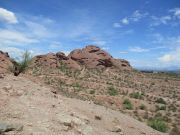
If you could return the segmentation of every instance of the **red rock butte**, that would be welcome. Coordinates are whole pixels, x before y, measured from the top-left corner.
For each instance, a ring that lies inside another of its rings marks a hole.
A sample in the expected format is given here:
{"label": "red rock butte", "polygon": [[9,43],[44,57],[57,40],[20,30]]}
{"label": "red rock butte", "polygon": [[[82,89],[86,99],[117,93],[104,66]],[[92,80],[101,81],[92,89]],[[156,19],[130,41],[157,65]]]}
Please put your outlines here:
{"label": "red rock butte", "polygon": [[62,62],[67,65],[67,67],[78,70],[83,69],[81,68],[85,67],[89,69],[104,69],[109,67],[110,68],[117,68],[122,69],[131,70],[132,68],[128,61],[127,61],[123,59],[117,59],[113,58],[110,54],[96,46],[92,45],[89,45],[82,49],[77,49],[73,50],[67,57],[63,52],[53,53],[49,53],[44,55],[40,55],[33,58],[33,65],[40,66],[52,67],[55,68],[60,66],[58,65]]}
{"label": "red rock butte", "polygon": [[[36,56],[33,58],[31,66],[39,66],[46,67],[57,68],[63,63],[69,68],[77,70],[81,70],[84,66],[85,67],[89,69],[96,69],[115,68],[129,70],[133,69],[132,68],[128,61],[127,61],[123,59],[117,59],[113,58],[110,54],[96,46],[92,45],[89,45],[82,49],[77,49],[73,50],[67,57],[63,52],[51,53],[49,53],[44,55],[40,55]],[[8,53],[0,51],[0,73],[4,73],[7,72],[9,67],[12,66],[14,61],[9,57]]]}

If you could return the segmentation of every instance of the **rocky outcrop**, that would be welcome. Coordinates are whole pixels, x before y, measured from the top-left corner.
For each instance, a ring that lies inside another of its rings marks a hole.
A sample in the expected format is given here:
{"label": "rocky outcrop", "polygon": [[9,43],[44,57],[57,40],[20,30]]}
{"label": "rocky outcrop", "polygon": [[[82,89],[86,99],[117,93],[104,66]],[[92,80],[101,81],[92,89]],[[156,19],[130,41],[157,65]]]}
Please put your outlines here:
{"label": "rocky outcrop", "polygon": [[7,52],[4,52],[0,51],[0,74],[8,72],[9,67],[13,66],[12,60],[10,58]]}
{"label": "rocky outcrop", "polygon": [[110,67],[114,67],[122,69],[131,69],[131,67],[128,61],[120,59],[114,59],[110,54],[103,50],[102,50],[98,47],[91,45],[89,45],[82,49],[78,49],[71,52],[68,56],[68,58],[72,59],[77,62],[81,65],[85,65],[88,68],[96,68],[100,69]]}
{"label": "rocky outcrop", "polygon": [[56,53],[49,53],[45,55],[40,55],[33,58],[32,67],[34,66],[38,66],[47,67],[56,68],[60,66],[62,62],[69,68],[71,68],[75,69],[80,70],[81,67],[76,62],[69,58],[62,52],[57,52],[59,53],[54,54]]}
{"label": "rocky outcrop", "polygon": [[35,57],[33,62],[36,66],[40,66],[56,68],[59,67],[62,62],[68,67],[73,69],[77,69],[79,70],[83,68],[81,67],[85,67],[91,69],[97,68],[96,69],[113,68],[117,68],[131,70],[131,67],[128,61],[120,59],[114,59],[110,54],[96,46],[90,45],[82,49],[78,49],[74,50],[67,56],[63,53],[62,52],[54,53],[49,53],[45,55],[40,55]]}

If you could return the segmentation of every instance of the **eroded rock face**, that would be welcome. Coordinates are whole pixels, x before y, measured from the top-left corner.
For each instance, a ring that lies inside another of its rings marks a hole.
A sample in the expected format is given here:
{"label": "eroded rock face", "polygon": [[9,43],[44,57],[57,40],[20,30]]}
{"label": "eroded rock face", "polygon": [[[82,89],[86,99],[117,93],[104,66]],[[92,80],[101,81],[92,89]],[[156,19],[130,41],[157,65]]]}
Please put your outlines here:
{"label": "eroded rock face", "polygon": [[8,53],[0,51],[0,74],[8,72],[9,67],[14,65],[12,63],[12,62],[8,54]]}
{"label": "eroded rock face", "polygon": [[74,61],[73,60],[68,58],[63,52],[57,52],[59,53],[54,54],[56,53],[49,53],[45,55],[39,55],[34,58],[33,57],[33,62],[32,66],[38,66],[47,67],[56,68],[60,66],[60,65],[62,61],[68,68],[71,68],[79,70],[81,69],[80,65],[79,65]]}
{"label": "eroded rock face", "polygon": [[120,59],[114,59],[110,54],[103,50],[102,50],[98,47],[91,45],[89,45],[82,49],[77,49],[71,52],[68,56],[68,58],[73,59],[71,60],[77,61],[80,65],[84,65],[88,68],[100,68],[114,67],[124,69],[131,69],[131,67],[128,61]]}
{"label": "eroded rock face", "polygon": [[34,60],[34,64],[38,66],[42,66],[55,68],[61,65],[60,64],[62,61],[68,67],[74,69],[78,69],[78,70],[82,69],[82,67],[90,68],[91,69],[95,68],[98,69],[102,69],[110,67],[114,68],[127,69],[131,70],[131,67],[128,61],[120,59],[114,59],[110,54],[103,50],[102,50],[98,47],[93,45],[89,45],[82,49],[78,49],[74,50],[67,56],[63,53],[62,52],[54,53],[49,53],[45,55],[40,55],[35,57]]}

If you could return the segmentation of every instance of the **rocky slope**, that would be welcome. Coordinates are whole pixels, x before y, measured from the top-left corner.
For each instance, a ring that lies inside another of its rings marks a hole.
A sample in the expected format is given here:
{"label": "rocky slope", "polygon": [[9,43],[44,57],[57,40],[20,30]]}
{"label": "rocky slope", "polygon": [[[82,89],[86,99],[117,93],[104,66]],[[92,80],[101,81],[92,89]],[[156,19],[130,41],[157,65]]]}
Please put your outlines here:
{"label": "rocky slope", "polygon": [[109,67],[110,68],[114,68],[130,70],[132,69],[128,61],[121,59],[116,59],[114,58],[109,54],[103,50],[102,50],[98,47],[91,45],[89,45],[82,49],[77,49],[73,51],[67,56],[65,56],[65,54],[61,52],[55,53],[57,54],[52,53],[48,53],[50,54],[36,56],[34,59],[33,66],[53,67],[54,68],[59,67],[61,63],[65,64],[68,67],[73,69],[77,69],[79,70],[85,67],[89,69],[104,69]]}
{"label": "rocky slope", "polygon": [[15,77],[10,75],[6,75],[5,78],[0,79],[0,130],[0,134],[9,135],[163,135],[163,133],[156,131],[142,123],[136,120],[117,111],[112,110],[98,105],[93,104],[92,102],[63,97],[63,96],[53,93],[54,90],[40,83],[35,83],[31,81],[25,77],[21,76]]}
{"label": "rocky slope", "polygon": [[13,65],[12,61],[9,56],[8,53],[7,53],[0,51],[0,74],[8,72],[9,67]]}

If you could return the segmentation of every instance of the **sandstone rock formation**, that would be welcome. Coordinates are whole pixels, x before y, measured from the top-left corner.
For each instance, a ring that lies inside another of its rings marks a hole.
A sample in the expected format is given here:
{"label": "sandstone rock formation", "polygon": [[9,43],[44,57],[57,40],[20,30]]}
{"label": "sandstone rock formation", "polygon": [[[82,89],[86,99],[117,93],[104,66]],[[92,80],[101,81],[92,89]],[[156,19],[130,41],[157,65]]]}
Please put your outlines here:
{"label": "sandstone rock formation", "polygon": [[9,56],[8,53],[0,51],[0,74],[7,72],[9,67],[12,66],[13,66],[12,61]]}
{"label": "sandstone rock formation", "polygon": [[128,61],[121,59],[114,59],[110,54],[103,50],[102,50],[98,47],[93,45],[89,45],[82,49],[78,49],[74,50],[67,56],[63,53],[62,52],[54,53],[49,53],[45,55],[40,55],[35,57],[34,60],[33,64],[37,66],[51,67],[54,68],[59,67],[61,62],[63,62],[67,67],[80,70],[81,68],[85,66],[86,68],[93,69],[93,68],[100,69],[109,68],[107,67],[114,68],[125,69],[130,70],[132,69]]}
{"label": "sandstone rock formation", "polygon": [[128,61],[119,59],[114,59],[110,54],[103,50],[102,50],[98,47],[91,45],[89,45],[82,49],[78,49],[71,52],[68,56],[70,58],[77,62],[81,65],[85,65],[88,68],[96,68],[100,69],[110,67],[114,67],[122,69],[131,69],[131,67]]}

